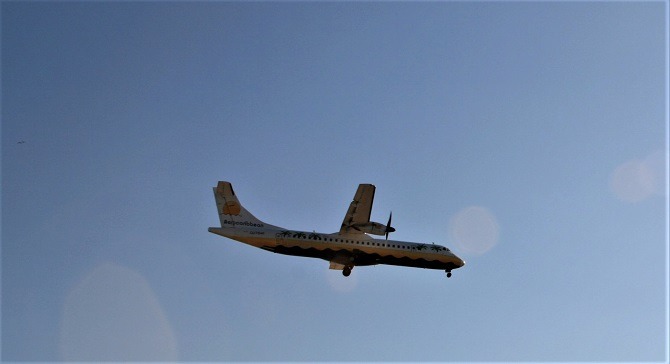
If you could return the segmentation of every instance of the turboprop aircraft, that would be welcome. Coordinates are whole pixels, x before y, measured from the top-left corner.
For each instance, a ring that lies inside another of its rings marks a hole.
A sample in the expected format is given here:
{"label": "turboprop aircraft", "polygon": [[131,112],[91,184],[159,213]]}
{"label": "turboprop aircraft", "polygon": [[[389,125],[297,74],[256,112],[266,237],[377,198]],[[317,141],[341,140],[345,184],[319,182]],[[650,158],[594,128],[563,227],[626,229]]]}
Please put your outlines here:
{"label": "turboprop aircraft", "polygon": [[[339,232],[331,233],[321,233],[291,230],[268,224],[256,218],[242,206],[234,192],[231,182],[220,181],[213,189],[221,227],[210,227],[208,231],[249,245],[279,254],[317,258],[330,262],[330,269],[341,270],[345,277],[349,276],[354,267],[382,264],[444,270],[448,278],[452,276],[451,271],[463,266],[465,262],[445,247],[440,245],[388,240],[388,233],[396,231],[391,225],[392,214],[386,225],[369,221],[374,198],[375,186],[371,184],[360,184],[345,216]],[[385,240],[372,238],[368,234],[385,236]]]}

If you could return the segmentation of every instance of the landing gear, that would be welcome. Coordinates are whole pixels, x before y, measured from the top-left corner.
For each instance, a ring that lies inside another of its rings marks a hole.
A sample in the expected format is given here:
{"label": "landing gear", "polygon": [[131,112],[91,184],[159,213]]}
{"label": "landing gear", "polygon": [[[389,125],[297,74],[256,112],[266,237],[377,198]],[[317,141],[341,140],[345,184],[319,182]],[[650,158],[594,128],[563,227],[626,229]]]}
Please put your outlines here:
{"label": "landing gear", "polygon": [[447,278],[450,278],[452,275],[451,271],[446,271]]}
{"label": "landing gear", "polygon": [[345,266],[347,267],[344,267],[342,272],[343,276],[348,277],[351,273],[353,267]]}

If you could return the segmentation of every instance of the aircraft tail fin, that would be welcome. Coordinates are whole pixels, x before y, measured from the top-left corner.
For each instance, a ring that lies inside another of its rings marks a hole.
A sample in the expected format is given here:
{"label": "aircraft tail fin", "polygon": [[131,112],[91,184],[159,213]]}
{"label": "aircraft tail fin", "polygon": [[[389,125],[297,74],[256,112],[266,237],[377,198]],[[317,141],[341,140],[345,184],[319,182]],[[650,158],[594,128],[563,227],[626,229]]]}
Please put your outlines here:
{"label": "aircraft tail fin", "polygon": [[231,182],[219,181],[216,187],[213,188],[219,216],[221,227],[259,228],[280,228],[263,222],[257,218],[243,207],[235,194]]}

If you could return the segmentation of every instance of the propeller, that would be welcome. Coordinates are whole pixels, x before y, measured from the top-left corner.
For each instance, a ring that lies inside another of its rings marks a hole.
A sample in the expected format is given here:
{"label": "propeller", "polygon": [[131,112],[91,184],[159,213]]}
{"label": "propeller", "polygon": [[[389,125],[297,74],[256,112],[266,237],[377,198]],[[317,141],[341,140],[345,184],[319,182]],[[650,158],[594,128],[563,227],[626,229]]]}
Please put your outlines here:
{"label": "propeller", "polygon": [[386,226],[385,232],[385,236],[386,240],[388,240],[388,236],[390,232],[394,232],[395,230],[392,226],[391,228],[392,216],[392,212],[391,210],[388,222]]}

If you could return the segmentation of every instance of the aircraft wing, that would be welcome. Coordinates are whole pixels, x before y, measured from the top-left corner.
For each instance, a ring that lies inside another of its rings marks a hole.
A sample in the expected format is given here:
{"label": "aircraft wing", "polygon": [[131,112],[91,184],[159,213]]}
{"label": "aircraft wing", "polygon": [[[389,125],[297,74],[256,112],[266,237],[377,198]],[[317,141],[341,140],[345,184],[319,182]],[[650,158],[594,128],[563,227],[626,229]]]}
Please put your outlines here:
{"label": "aircraft wing", "polygon": [[354,233],[358,233],[362,234],[363,232],[353,227],[356,225],[361,226],[369,223],[371,214],[375,191],[375,186],[371,184],[360,184],[357,190],[353,200],[350,204],[344,219],[339,234]]}

